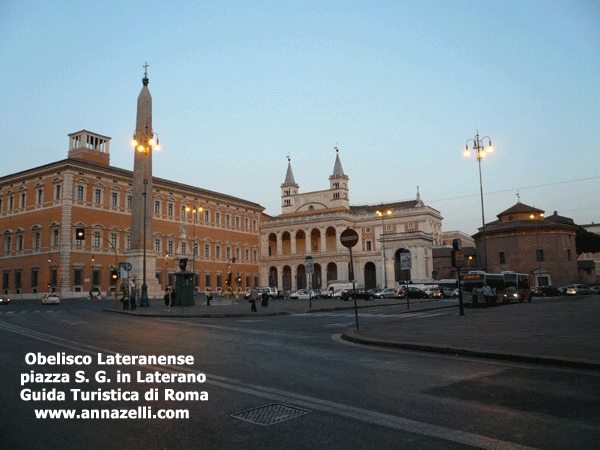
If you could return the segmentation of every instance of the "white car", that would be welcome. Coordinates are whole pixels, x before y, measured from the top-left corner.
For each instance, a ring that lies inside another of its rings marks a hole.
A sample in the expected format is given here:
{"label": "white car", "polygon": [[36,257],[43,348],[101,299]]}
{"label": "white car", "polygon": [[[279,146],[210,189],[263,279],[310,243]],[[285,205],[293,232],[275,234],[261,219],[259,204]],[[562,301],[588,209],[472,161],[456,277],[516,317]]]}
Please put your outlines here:
{"label": "white car", "polygon": [[290,299],[307,300],[312,297],[313,298],[314,298],[314,294],[313,296],[308,289],[303,289],[299,290],[294,293],[290,294]]}
{"label": "white car", "polygon": [[46,305],[47,304],[60,304],[60,298],[58,294],[46,294],[42,299],[42,304]]}

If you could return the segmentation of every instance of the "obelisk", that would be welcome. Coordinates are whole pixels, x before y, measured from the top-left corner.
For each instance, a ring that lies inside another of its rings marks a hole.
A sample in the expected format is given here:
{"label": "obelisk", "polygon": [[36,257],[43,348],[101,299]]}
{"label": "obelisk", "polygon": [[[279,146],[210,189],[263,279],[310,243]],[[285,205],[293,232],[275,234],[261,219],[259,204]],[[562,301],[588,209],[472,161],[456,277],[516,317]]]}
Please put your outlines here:
{"label": "obelisk", "polygon": [[156,278],[156,259],[157,255],[154,251],[153,242],[152,159],[153,141],[154,133],[152,127],[152,99],[148,86],[149,81],[145,70],[142,89],[137,99],[137,109],[136,128],[134,134],[134,139],[138,144],[135,149],[133,177],[131,215],[131,234],[130,249],[126,253],[128,262],[132,265],[130,279],[135,277],[136,288],[141,289],[141,306],[149,306],[144,304],[144,289],[148,298],[157,298],[161,296],[160,287]]}

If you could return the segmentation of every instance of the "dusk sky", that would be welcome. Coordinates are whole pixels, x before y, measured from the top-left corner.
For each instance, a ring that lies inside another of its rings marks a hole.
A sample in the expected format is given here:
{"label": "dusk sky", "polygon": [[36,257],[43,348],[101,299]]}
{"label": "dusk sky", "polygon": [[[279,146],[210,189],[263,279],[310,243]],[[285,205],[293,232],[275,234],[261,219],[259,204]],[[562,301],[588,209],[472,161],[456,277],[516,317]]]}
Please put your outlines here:
{"label": "dusk sky", "polygon": [[68,134],[84,129],[110,137],[111,165],[133,170],[133,149],[130,144],[135,126],[137,96],[141,90],[146,60],[153,103],[153,125],[160,138],[162,151],[154,155],[154,175],[260,203],[271,216],[281,214],[280,186],[285,178],[288,154],[301,192],[328,189],[337,145],[344,171],[350,180],[350,201],[353,206],[414,199],[419,185],[421,199],[444,216],[443,231],[459,230],[473,235],[481,225],[478,165],[475,156],[463,157],[466,140],[478,134],[490,137],[496,151],[482,161],[486,222],[519,200],[552,214],[555,210],[582,225],[600,221],[600,2],[583,0],[545,1],[220,1],[216,2],[100,1],[0,1],[0,151],[3,176],[67,158]]}

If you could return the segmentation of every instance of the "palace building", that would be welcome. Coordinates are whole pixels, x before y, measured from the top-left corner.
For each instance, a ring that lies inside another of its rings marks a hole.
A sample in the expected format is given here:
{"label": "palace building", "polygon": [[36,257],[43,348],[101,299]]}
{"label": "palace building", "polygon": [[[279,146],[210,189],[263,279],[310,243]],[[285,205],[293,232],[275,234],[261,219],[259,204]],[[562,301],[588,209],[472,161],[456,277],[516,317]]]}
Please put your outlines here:
{"label": "palace building", "polygon": [[[82,296],[93,289],[106,293],[114,290],[116,281],[111,275],[117,269],[139,288],[147,280],[149,297],[158,297],[166,286],[174,285],[174,273],[179,271],[178,260],[188,258],[187,270],[195,273],[195,285],[198,290],[231,288],[244,290],[259,283],[259,230],[264,208],[257,203],[204,189],[154,177],[151,170],[152,130],[152,101],[148,88],[148,79],[145,73],[142,90],[139,96],[135,137],[138,142],[133,171],[110,166],[110,137],[83,130],[69,135],[69,151],[66,159],[5,176],[0,177],[0,264],[2,293],[18,298],[57,292],[66,297]],[[83,231],[84,239],[77,239],[75,229]]]}
{"label": "palace building", "polygon": [[[442,217],[438,211],[424,204],[417,189],[416,199],[406,201],[376,205],[350,206],[349,177],[344,173],[337,147],[333,171],[329,179],[329,189],[301,194],[289,160],[286,176],[281,188],[282,214],[262,222],[260,230],[261,251],[260,258],[261,281],[268,280],[268,284],[289,291],[310,287],[325,289],[331,280],[350,280],[350,251],[340,243],[340,234],[348,227],[358,232],[359,243],[352,249],[356,284],[366,288],[393,287],[402,281],[424,282],[432,280],[433,261],[432,248],[442,245]],[[313,260],[314,274],[310,277],[305,274],[305,260],[309,255]]]}

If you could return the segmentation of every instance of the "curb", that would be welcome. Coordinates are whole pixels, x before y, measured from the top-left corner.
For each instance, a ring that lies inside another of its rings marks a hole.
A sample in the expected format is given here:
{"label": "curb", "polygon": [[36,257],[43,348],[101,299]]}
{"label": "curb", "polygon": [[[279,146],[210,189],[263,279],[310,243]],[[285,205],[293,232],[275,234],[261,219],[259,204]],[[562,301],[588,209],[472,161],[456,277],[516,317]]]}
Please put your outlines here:
{"label": "curb", "polygon": [[478,351],[470,349],[461,348],[445,347],[440,345],[391,341],[360,336],[356,335],[356,330],[351,329],[341,334],[341,338],[347,341],[367,345],[401,349],[433,353],[442,354],[449,356],[462,356],[467,357],[524,363],[538,364],[589,370],[600,371],[600,362],[591,360],[570,360],[565,358],[549,357],[538,355],[512,354],[503,352],[487,351]]}
{"label": "curb", "polygon": [[233,317],[231,318],[240,317],[262,317],[273,316],[290,315],[290,313],[286,311],[267,313],[209,313],[189,314],[173,313],[175,314],[165,313],[142,313],[111,309],[103,309],[103,311],[112,313],[142,317],[157,317],[162,318],[166,317],[183,318],[224,318]]}

